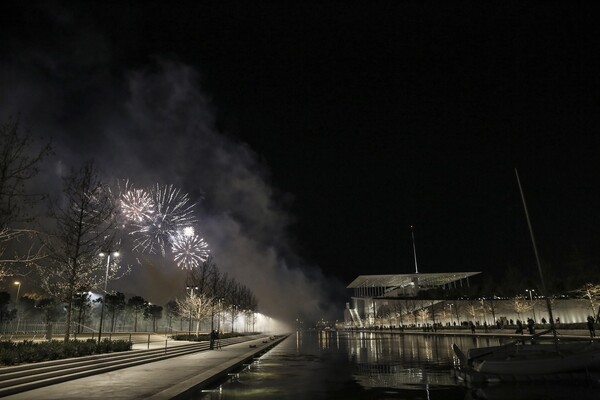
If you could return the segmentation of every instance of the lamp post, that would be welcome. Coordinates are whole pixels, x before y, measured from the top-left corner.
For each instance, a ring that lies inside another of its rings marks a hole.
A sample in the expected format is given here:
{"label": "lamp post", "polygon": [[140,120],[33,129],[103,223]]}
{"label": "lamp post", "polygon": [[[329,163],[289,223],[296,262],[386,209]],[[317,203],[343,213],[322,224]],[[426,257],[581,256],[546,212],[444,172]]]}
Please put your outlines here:
{"label": "lamp post", "polygon": [[533,317],[534,321],[536,321],[535,308],[534,304],[532,300],[532,292],[535,292],[535,290],[531,289],[525,289],[525,291],[529,293],[530,301],[530,303],[532,307]]}
{"label": "lamp post", "polygon": [[19,295],[21,286],[21,282],[20,281],[16,281],[15,280],[14,285],[17,285],[17,289],[15,303],[15,308],[17,315],[17,326],[16,328],[18,334],[18,331],[20,323],[20,316],[18,307],[19,303]]}
{"label": "lamp post", "polygon": [[[99,253],[100,257],[106,256],[107,258],[106,271],[104,285],[104,295],[102,301],[100,321],[98,341],[100,344],[103,325],[103,318],[107,292],[107,284],[110,265],[111,253]],[[112,255],[115,258],[119,256],[119,252],[113,252]]]}
{"label": "lamp post", "polygon": [[21,282],[20,281],[16,281],[15,280],[14,285],[17,285],[16,302],[17,305],[19,302],[19,295],[21,286]]}

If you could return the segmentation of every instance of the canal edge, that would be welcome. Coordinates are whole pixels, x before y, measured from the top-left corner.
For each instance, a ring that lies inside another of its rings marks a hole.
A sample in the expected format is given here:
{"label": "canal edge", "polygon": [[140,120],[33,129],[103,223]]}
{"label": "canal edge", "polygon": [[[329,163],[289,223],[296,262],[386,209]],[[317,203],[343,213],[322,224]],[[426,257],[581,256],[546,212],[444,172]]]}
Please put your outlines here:
{"label": "canal edge", "polygon": [[271,338],[266,345],[260,346],[254,345],[256,347],[245,353],[237,357],[233,358],[194,377],[178,383],[167,389],[157,393],[147,399],[150,400],[185,399],[198,394],[203,390],[221,380],[225,379],[229,373],[240,369],[255,358],[267,352],[291,335],[286,333],[285,335],[277,336]]}

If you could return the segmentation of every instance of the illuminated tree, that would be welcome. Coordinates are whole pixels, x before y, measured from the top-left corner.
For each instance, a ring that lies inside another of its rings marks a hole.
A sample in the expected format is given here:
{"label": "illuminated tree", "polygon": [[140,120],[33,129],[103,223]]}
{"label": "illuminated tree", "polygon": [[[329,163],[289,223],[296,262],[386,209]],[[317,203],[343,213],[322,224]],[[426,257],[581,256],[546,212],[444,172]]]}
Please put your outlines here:
{"label": "illuminated tree", "polygon": [[587,300],[592,311],[592,315],[597,316],[600,312],[598,308],[600,301],[600,284],[587,283],[575,291],[578,297]]}
{"label": "illuminated tree", "polygon": [[425,324],[426,320],[428,319],[430,314],[429,309],[425,308],[421,308],[423,309],[418,310],[416,314],[417,314],[422,322],[423,323]]}
{"label": "illuminated tree", "polygon": [[224,280],[216,265],[212,256],[210,256],[196,268],[189,270],[187,277],[186,286],[191,287],[195,287],[197,293],[201,293],[212,300],[211,303],[213,308],[211,312],[211,330],[214,329],[214,315],[220,311],[217,309],[223,306],[224,290]]}
{"label": "illuminated tree", "polygon": [[518,295],[510,299],[510,303],[513,309],[517,314],[519,318],[520,320],[521,318],[521,314],[528,311],[532,309],[532,305],[531,303],[525,296],[521,295]]}
{"label": "illuminated tree", "polygon": [[199,336],[200,328],[200,324],[201,320],[211,315],[212,309],[213,307],[211,298],[202,293],[194,293],[192,290],[189,295],[182,299],[176,299],[177,305],[181,316],[191,316],[191,318],[196,320],[196,325],[195,334]]}

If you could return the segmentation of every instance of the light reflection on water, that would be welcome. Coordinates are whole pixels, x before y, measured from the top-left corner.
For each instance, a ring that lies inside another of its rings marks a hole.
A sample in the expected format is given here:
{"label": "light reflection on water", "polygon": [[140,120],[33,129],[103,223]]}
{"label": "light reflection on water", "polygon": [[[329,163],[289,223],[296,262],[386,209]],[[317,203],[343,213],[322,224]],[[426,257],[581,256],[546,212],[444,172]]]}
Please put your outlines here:
{"label": "light reflection on water", "polygon": [[[214,390],[205,393],[201,398],[212,400],[249,399],[433,399],[520,398],[519,394],[541,389],[551,394],[575,388],[564,385],[550,390],[548,384],[542,385],[511,386],[500,388],[467,389],[455,381],[451,373],[454,364],[458,362],[451,349],[452,342],[465,350],[474,347],[491,346],[503,344],[498,338],[451,337],[428,335],[403,335],[384,333],[326,332],[299,332],[292,335],[237,374],[232,375],[228,381]],[[524,398],[533,399],[538,398],[535,393]]]}

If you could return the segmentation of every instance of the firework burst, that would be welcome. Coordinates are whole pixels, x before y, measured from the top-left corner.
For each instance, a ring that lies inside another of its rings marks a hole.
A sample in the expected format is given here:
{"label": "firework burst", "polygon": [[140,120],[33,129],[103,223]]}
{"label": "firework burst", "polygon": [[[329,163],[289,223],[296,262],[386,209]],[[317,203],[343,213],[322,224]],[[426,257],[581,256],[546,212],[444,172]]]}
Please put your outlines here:
{"label": "firework burst", "polygon": [[149,193],[141,189],[131,189],[121,195],[120,202],[121,214],[129,221],[140,225],[146,221],[150,222],[153,218],[154,211],[152,199]]}
{"label": "firework burst", "polygon": [[190,269],[197,268],[200,264],[208,258],[209,254],[208,244],[201,238],[194,233],[193,228],[189,227],[172,238],[172,250],[174,257],[174,259],[178,266],[183,269]]}
{"label": "firework burst", "polygon": [[179,231],[188,226],[193,225],[196,221],[193,211],[195,204],[191,203],[187,194],[183,193],[178,189],[170,185],[161,186],[157,184],[149,194],[153,212],[145,215],[140,222],[132,222],[134,239],[135,244],[134,249],[153,254],[159,252],[164,256],[169,243],[172,238],[177,237]]}
{"label": "firework burst", "polygon": [[194,213],[195,204],[191,202],[188,195],[171,185],[162,186],[158,184],[149,189],[136,189],[126,180],[123,184],[119,184],[119,190],[118,201],[124,221],[123,227],[127,229],[133,237],[133,249],[144,253],[155,254],[160,253],[165,258],[167,251],[173,255],[175,263],[183,269],[191,269],[199,266],[201,262],[205,261],[209,254],[208,244],[196,234],[193,225],[197,222]]}

